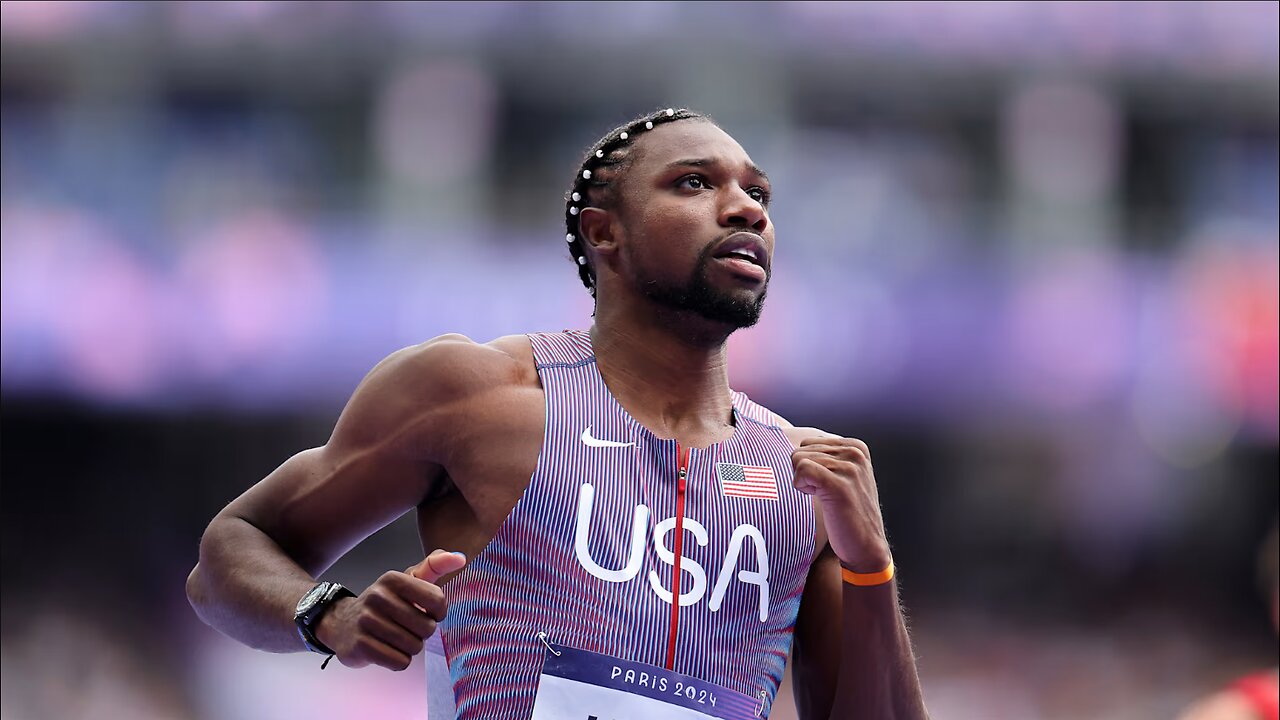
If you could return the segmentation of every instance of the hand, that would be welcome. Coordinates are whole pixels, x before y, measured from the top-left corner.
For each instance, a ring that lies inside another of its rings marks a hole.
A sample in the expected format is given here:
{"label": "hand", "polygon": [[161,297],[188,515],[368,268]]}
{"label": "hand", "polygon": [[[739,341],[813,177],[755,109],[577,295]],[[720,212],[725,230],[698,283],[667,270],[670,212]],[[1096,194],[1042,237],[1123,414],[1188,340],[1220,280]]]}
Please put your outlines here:
{"label": "hand", "polygon": [[445,618],[447,607],[443,592],[435,583],[442,576],[461,569],[467,563],[464,555],[437,549],[418,564],[402,572],[388,571],[357,597],[340,599],[322,617],[316,628],[316,637],[334,651],[341,664],[354,668],[376,665],[399,671],[409,667],[412,657],[422,651],[425,639],[434,633],[438,622]]}
{"label": "hand", "polygon": [[832,549],[843,564],[855,572],[878,572],[888,567],[891,557],[885,533],[868,446],[862,440],[829,435],[805,438],[792,453],[795,488],[801,492],[817,498]]}

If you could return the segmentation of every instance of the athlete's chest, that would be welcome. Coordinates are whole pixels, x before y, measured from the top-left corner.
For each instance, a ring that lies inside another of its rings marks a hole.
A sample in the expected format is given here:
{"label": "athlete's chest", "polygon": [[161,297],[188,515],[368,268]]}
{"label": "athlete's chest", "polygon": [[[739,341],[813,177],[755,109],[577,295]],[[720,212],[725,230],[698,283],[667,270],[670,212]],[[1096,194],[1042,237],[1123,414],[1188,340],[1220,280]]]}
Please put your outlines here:
{"label": "athlete's chest", "polygon": [[[776,435],[762,435],[757,428],[738,427],[730,439],[707,448],[686,448],[675,440],[659,439],[614,403],[549,403],[541,387],[487,395],[452,426],[454,449],[446,467],[452,488],[444,500],[424,505],[419,512],[420,534],[427,549],[439,546],[474,554],[488,545],[527,493],[531,504],[571,519],[579,558],[582,568],[593,569],[590,546],[612,555],[634,556],[643,541],[646,553],[670,554],[675,537],[690,543],[687,551],[717,565],[743,552],[761,554],[771,545],[790,544],[787,496],[791,492],[790,443]],[[632,538],[631,526],[643,517],[644,538]]]}
{"label": "athlete's chest", "polygon": [[[710,566],[687,565],[699,577],[713,566],[732,566],[743,551],[767,565],[768,548],[810,541],[810,537],[794,530],[804,524],[791,521],[809,504],[793,490],[788,443],[778,435],[749,442],[747,428],[739,427],[731,439],[705,448],[688,448],[673,440],[659,439],[642,429],[628,436],[623,428],[601,432],[584,430],[557,465],[544,456],[538,471],[544,479],[540,486],[548,496],[540,502],[544,507],[559,507],[573,515],[572,529],[575,557],[593,576],[614,578],[631,571],[602,572],[597,557],[634,558],[645,552],[667,563],[681,552]],[[550,428],[547,435],[573,439],[575,428]]]}
{"label": "athlete's chest", "polygon": [[459,411],[449,425],[451,455],[443,461],[448,489],[443,496],[422,504],[418,511],[419,534],[425,548],[441,547],[474,556],[489,543],[527,488],[537,465],[545,429],[545,395],[539,387],[507,389],[486,394]]}

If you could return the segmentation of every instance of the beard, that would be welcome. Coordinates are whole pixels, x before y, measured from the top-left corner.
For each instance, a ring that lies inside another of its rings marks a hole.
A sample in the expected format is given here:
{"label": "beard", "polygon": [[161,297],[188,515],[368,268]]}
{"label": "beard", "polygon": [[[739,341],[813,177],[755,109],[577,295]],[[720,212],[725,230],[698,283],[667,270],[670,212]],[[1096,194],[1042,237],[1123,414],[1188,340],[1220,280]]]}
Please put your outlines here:
{"label": "beard", "polygon": [[713,260],[711,243],[702,251],[688,280],[682,285],[664,284],[656,280],[648,280],[640,283],[641,290],[649,298],[670,309],[693,313],[707,320],[728,325],[735,329],[741,329],[753,326],[758,322],[767,292],[768,278],[758,298],[750,299],[720,290],[713,286],[709,279],[710,264]]}

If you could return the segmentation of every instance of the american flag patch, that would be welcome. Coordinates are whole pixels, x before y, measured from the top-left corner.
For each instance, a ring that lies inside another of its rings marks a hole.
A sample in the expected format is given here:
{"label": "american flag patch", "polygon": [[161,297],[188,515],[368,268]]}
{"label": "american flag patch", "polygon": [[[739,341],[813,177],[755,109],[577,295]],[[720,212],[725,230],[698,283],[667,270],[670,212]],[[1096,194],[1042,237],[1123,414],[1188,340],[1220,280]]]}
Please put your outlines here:
{"label": "american flag patch", "polygon": [[716,465],[723,496],[729,496],[756,499],[769,499],[777,501],[779,499],[776,479],[773,469],[769,467],[722,463]]}

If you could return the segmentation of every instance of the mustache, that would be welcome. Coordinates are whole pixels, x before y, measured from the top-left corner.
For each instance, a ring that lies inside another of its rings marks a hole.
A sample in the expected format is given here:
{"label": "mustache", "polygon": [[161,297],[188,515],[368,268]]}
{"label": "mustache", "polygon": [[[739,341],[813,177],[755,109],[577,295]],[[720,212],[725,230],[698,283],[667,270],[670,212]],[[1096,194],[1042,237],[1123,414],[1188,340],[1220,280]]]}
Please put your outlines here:
{"label": "mustache", "polygon": [[763,234],[753,229],[735,228],[727,231],[714,239],[704,248],[704,252],[710,252],[710,249],[719,246],[733,236],[743,234],[752,235],[759,239],[760,243],[764,243]]}

